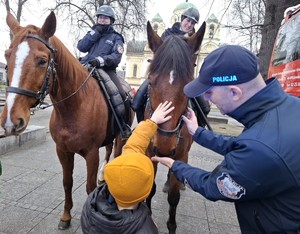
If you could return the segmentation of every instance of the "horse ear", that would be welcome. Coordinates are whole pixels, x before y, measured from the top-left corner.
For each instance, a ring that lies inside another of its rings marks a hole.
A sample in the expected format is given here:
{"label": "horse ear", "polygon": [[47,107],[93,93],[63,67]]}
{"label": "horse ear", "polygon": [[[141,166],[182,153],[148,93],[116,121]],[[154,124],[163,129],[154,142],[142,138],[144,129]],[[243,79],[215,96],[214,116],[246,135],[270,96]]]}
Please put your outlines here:
{"label": "horse ear", "polygon": [[159,48],[161,44],[162,46],[163,41],[159,36],[153,29],[149,21],[147,23],[147,33],[149,48],[155,53],[158,48]]}
{"label": "horse ear", "polygon": [[19,23],[13,15],[8,11],[7,12],[6,22],[9,27],[11,31],[14,35],[18,32],[21,27]]}
{"label": "horse ear", "polygon": [[187,42],[190,47],[192,51],[192,53],[194,53],[199,50],[200,47],[203,39],[204,37],[206,26],[206,22],[203,22],[203,23],[196,33],[194,33],[191,37],[187,39]]}
{"label": "horse ear", "polygon": [[41,29],[41,37],[42,37],[46,40],[53,36],[56,30],[56,17],[53,11],[52,10],[46,19]]}

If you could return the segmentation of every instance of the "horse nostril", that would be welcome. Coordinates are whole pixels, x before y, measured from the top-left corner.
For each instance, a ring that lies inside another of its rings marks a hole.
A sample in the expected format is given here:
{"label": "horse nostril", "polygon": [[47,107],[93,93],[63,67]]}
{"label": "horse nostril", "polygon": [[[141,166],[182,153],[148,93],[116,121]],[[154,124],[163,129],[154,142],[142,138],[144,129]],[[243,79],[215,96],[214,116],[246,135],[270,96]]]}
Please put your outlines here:
{"label": "horse nostril", "polygon": [[23,129],[24,127],[25,122],[23,118],[19,118],[19,120],[18,118],[19,122],[16,126],[15,130],[18,132],[18,131]]}

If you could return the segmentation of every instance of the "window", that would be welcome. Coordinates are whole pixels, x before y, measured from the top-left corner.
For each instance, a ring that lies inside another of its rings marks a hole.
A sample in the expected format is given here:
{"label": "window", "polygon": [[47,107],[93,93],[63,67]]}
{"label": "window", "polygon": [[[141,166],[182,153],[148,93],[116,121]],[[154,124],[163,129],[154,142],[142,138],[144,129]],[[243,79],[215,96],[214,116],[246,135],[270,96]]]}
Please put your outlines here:
{"label": "window", "polygon": [[274,55],[272,63],[273,66],[276,66],[284,64],[300,59],[300,38],[299,34],[300,28],[300,15],[299,13],[294,17],[292,18],[283,25],[279,30],[279,32],[276,40],[276,44],[274,50]]}
{"label": "window", "polygon": [[5,83],[4,78],[4,76],[3,72],[0,72],[0,84],[4,84]]}
{"label": "window", "polygon": [[211,26],[210,24],[209,31],[209,38],[212,39],[214,35],[215,27],[213,24]]}
{"label": "window", "polygon": [[133,69],[133,77],[137,77],[137,66],[138,65],[134,64]]}

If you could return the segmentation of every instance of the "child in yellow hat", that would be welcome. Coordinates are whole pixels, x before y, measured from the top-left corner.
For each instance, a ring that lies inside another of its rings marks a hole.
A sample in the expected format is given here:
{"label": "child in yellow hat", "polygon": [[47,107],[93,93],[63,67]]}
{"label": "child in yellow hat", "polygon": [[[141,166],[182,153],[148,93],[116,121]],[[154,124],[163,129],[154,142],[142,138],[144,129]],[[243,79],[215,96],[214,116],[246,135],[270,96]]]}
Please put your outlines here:
{"label": "child in yellow hat", "polygon": [[140,122],[133,132],[125,145],[122,155],[114,159],[105,166],[104,173],[105,183],[94,190],[89,196],[83,208],[81,219],[81,226],[83,233],[100,233],[105,234],[113,233],[132,234],[136,233],[153,234],[158,233],[157,227],[152,219],[150,211],[143,201],[147,198],[152,188],[154,181],[154,170],[153,165],[149,157],[145,155],[146,150],[152,137],[156,133],[157,125],[167,121],[172,117],[168,115],[174,108],[171,102],[160,103],[153,113],[150,119]]}

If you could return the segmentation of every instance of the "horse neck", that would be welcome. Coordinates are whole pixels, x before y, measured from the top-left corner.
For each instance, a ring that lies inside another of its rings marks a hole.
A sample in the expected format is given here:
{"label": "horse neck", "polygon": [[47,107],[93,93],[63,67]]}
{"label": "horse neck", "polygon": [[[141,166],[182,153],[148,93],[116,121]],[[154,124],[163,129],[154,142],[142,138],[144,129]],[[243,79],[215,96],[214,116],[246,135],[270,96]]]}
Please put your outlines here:
{"label": "horse neck", "polygon": [[54,57],[56,73],[57,77],[58,93],[54,96],[52,95],[53,100],[56,96],[59,99],[63,98],[69,95],[73,92],[76,91],[88,76],[88,72],[79,62],[69,51],[63,44],[59,39],[54,36],[51,39],[51,44],[56,50]]}

